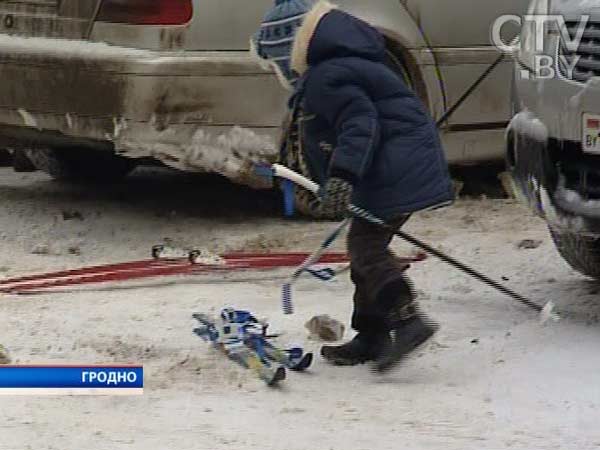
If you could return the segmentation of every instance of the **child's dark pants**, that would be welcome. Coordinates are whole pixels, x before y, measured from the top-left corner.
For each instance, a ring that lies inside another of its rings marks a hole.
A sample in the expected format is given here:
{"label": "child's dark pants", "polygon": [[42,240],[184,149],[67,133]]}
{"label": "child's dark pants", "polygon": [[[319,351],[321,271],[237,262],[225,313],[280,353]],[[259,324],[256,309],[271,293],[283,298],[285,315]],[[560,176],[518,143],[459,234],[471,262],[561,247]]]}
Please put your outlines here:
{"label": "child's dark pants", "polygon": [[[348,238],[348,247],[351,260],[351,278],[355,285],[354,304],[354,311],[352,319],[352,326],[356,331],[369,333],[386,331],[393,327],[394,312],[400,310],[413,302],[414,296],[409,282],[403,272],[409,267],[400,261],[388,248],[393,236],[393,232],[359,218],[355,218],[352,223]],[[410,216],[406,215],[387,222],[396,230],[406,223]]]}

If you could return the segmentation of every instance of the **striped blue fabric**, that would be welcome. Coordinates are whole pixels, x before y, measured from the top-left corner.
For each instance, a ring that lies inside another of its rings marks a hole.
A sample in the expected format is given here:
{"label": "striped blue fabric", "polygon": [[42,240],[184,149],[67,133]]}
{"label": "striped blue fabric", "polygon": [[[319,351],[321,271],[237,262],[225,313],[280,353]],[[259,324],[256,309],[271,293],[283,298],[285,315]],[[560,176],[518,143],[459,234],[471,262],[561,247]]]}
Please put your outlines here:
{"label": "striped blue fabric", "polygon": [[258,56],[275,64],[281,75],[289,82],[293,85],[297,81],[297,77],[290,68],[290,59],[296,32],[301,25],[307,13],[311,8],[314,3],[310,0],[276,0],[274,7],[267,12],[264,18],[260,28],[253,39]]}

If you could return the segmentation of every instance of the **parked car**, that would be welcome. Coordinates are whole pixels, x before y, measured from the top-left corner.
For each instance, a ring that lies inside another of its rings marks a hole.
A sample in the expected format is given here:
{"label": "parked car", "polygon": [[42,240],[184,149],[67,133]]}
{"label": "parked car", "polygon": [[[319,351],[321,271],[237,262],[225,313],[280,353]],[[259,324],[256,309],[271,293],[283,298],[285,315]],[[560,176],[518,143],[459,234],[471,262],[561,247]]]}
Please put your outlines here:
{"label": "parked car", "polygon": [[[583,15],[590,15],[587,24],[581,22],[583,34],[580,43],[570,50],[558,24],[549,24],[544,33],[543,48],[535,48],[534,29],[530,26],[524,27],[514,71],[514,86],[512,100],[514,115],[507,132],[507,161],[520,197],[539,215],[547,221],[552,236],[560,253],[573,268],[589,276],[600,279],[600,77],[600,11],[589,6],[593,3],[600,7],[600,2],[584,2],[573,0],[554,2],[536,0],[531,5],[530,14],[563,16],[570,36],[575,37]],[[542,78],[531,72],[535,54],[552,56],[554,61],[554,74],[547,72]],[[568,66],[575,67],[570,74]]]}
{"label": "parked car", "polygon": [[[248,41],[272,0],[202,0],[15,0],[0,3],[0,68],[4,77],[0,89],[0,145],[25,151],[37,167],[60,179],[114,178],[128,173],[141,160],[153,159],[184,171],[216,171],[238,182],[250,182],[250,162],[276,157],[276,142],[288,95],[272,73],[261,68],[248,52]],[[499,54],[490,43],[489,30],[495,18],[505,13],[518,13],[525,9],[526,0],[400,0],[340,0],[341,7],[377,26],[387,38],[391,63],[421,96],[435,117],[439,117]],[[471,162],[503,157],[503,133],[509,118],[510,65],[508,61],[483,84],[442,128],[450,162]]]}

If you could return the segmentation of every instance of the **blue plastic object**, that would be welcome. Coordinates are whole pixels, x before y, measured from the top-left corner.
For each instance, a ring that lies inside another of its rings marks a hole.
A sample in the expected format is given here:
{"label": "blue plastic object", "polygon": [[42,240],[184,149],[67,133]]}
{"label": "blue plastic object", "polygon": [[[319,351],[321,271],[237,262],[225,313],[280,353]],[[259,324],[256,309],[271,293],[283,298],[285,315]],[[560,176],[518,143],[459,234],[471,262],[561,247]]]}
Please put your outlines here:
{"label": "blue plastic object", "polygon": [[293,217],[295,213],[295,190],[296,188],[294,183],[288,180],[283,180],[282,185],[283,192],[284,196],[284,211],[285,217]]}
{"label": "blue plastic object", "polygon": [[256,164],[254,167],[254,171],[256,175],[271,179],[274,177],[274,172],[272,166],[267,164]]}

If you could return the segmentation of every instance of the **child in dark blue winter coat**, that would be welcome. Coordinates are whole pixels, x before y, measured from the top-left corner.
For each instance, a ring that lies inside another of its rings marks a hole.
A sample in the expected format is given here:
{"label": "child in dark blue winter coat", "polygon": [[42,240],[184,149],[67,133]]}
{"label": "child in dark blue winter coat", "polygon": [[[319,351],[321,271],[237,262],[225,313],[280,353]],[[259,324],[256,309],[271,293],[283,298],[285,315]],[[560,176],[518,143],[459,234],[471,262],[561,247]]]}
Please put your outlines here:
{"label": "child in dark blue winter coat", "polygon": [[[402,226],[412,213],[449,204],[453,201],[453,191],[444,154],[435,125],[420,101],[399,76],[386,65],[386,50],[383,36],[368,24],[338,9],[328,1],[292,0],[276,0],[274,8],[268,12],[260,30],[252,41],[259,56],[273,65],[281,79],[295,90],[292,102],[301,123],[302,155],[313,179],[323,186],[323,208],[338,209],[340,185],[352,190],[352,203],[398,227]],[[349,233],[348,244],[351,261],[351,277],[355,285],[352,325],[358,333],[352,341],[341,346],[324,346],[321,352],[324,358],[338,365],[350,365],[375,360],[380,370],[389,368],[431,337],[437,328],[416,306],[412,285],[404,274],[405,270],[388,248],[393,236],[391,232],[361,219],[354,219]]]}

